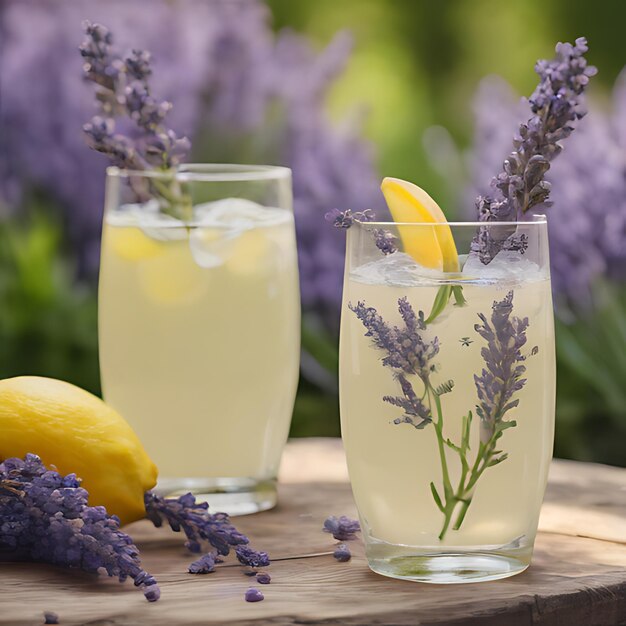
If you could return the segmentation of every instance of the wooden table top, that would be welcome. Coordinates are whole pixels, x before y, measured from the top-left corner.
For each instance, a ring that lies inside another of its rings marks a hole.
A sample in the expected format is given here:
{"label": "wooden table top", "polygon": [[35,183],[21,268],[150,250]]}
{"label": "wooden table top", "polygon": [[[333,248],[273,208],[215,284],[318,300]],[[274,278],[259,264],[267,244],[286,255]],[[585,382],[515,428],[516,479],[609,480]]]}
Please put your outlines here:
{"label": "wooden table top", "polygon": [[[497,626],[609,626],[626,625],[626,470],[593,464],[555,460],[552,466],[533,563],[527,572],[505,580],[469,585],[430,585],[387,579],[368,570],[361,541],[351,541],[353,560],[340,564],[330,556],[277,561],[269,569],[273,582],[267,586],[257,585],[265,594],[264,602],[248,603],[242,599],[251,582],[238,567],[228,567],[206,576],[186,574],[186,568],[191,559],[183,548],[180,536],[164,529],[154,529],[145,521],[127,527],[141,549],[144,566],[158,579],[162,592],[161,600],[150,605],[132,584],[36,564],[0,564],[0,624],[14,626],[41,624],[44,609],[58,612],[61,624],[103,626],[232,624],[237,626],[299,624]],[[254,546],[265,549],[274,557],[332,551],[333,539],[319,529],[328,514],[356,516],[341,446],[338,440],[313,439],[292,442],[287,446],[281,471],[280,503],[276,510],[236,519],[237,528],[249,535]]]}

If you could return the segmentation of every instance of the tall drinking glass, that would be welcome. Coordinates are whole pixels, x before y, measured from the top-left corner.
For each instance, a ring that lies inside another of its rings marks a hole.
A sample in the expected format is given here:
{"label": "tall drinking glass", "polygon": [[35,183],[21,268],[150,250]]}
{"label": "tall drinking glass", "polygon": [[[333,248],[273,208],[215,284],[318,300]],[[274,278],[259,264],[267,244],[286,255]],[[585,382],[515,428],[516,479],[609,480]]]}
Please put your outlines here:
{"label": "tall drinking glass", "polygon": [[223,165],[186,165],[173,174],[108,169],[99,290],[99,331],[101,372],[104,398],[130,422],[159,468],[158,492],[174,495],[190,491],[219,509],[236,515],[270,508],[276,504],[276,473],[289,428],[299,371],[300,309],[290,170],[282,167]]}
{"label": "tall drinking glass", "polygon": [[[534,222],[433,224],[356,223],[348,232],[340,347],[340,395],[342,430],[352,487],[362,523],[369,565],[375,572],[392,577],[434,583],[474,582],[502,578],[524,571],[530,562],[553,444],[555,389],[555,353],[546,220],[538,216]],[[385,256],[375,244],[382,237],[399,249]],[[427,267],[402,250],[418,250]]]}

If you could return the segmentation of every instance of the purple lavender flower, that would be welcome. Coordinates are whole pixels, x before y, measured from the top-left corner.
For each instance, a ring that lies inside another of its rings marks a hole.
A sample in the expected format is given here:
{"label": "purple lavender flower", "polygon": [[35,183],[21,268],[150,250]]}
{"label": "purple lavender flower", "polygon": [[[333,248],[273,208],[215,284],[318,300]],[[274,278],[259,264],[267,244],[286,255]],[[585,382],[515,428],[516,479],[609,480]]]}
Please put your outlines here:
{"label": "purple lavender flower", "polygon": [[[616,82],[613,92],[614,109],[610,113],[597,109],[581,121],[576,131],[568,141],[568,147],[554,163],[547,175],[552,186],[551,194],[554,204],[550,209],[549,231],[552,284],[556,298],[557,311],[563,318],[571,308],[580,313],[593,306],[592,287],[597,278],[604,277],[619,285],[626,281],[626,150],[626,81],[623,76]],[[487,171],[497,168],[499,155],[507,149],[508,135],[513,132],[520,111],[515,94],[503,80],[490,79],[482,82],[474,100],[476,128],[471,161],[474,190],[484,194],[486,190],[481,186]],[[473,210],[466,206],[466,215],[470,215]]]}
{"label": "purple lavender flower", "polygon": [[376,229],[373,231],[376,247],[385,255],[394,254],[398,249],[398,238],[392,233],[384,229]]}
{"label": "purple lavender flower", "polygon": [[264,600],[264,596],[262,592],[255,588],[249,588],[245,593],[245,600],[248,602],[258,602]]}
{"label": "purple lavender flower", "polygon": [[214,553],[207,553],[195,561],[191,563],[188,569],[189,573],[196,574],[205,574],[215,572],[216,556]]}
{"label": "purple lavender flower", "polygon": [[272,583],[271,582],[271,576],[267,573],[265,572],[261,572],[256,574],[256,579],[259,584],[264,584],[264,585]]}
{"label": "purple lavender flower", "polygon": [[349,209],[342,211],[335,208],[325,214],[325,220],[330,223],[336,228],[341,229],[348,229],[353,225],[354,217],[351,210]]}
{"label": "purple lavender flower", "polygon": [[475,324],[475,330],[488,344],[480,350],[485,364],[480,376],[475,374],[474,378],[479,400],[476,411],[481,421],[480,438],[482,443],[486,444],[505,429],[516,426],[516,421],[503,421],[507,412],[519,405],[519,399],[513,398],[514,394],[522,389],[527,380],[522,377],[527,368],[522,363],[526,358],[521,351],[527,340],[526,333],[528,326],[528,318],[511,317],[513,306],[513,290],[501,301],[493,304],[490,324],[484,314],[478,314],[482,324]]}
{"label": "purple lavender flower", "polygon": [[[149,51],[135,50],[125,57],[112,48],[113,38],[110,31],[102,25],[85,22],[84,27],[87,37],[78,50],[86,61],[83,69],[85,79],[95,83],[98,103],[101,111],[84,129],[90,147],[111,157],[115,164],[131,169],[148,169],[152,167],[167,169],[177,165],[190,147],[188,138],[179,138],[174,131],[164,126],[165,119],[173,107],[170,102],[158,100],[152,96],[148,79],[151,74]],[[135,124],[139,133],[138,137],[113,135],[113,119],[126,114]]]}
{"label": "purple lavender flower", "polygon": [[329,516],[324,522],[323,527],[323,531],[331,534],[337,541],[343,541],[356,539],[356,533],[361,531],[360,525],[358,520],[351,519],[343,515],[339,517]]}
{"label": "purple lavender flower", "polygon": [[[504,171],[492,179],[491,185],[497,192],[496,196],[478,197],[475,204],[480,221],[514,221],[522,218],[527,211],[538,205],[547,203],[551,187],[544,178],[552,159],[560,153],[561,147],[559,141],[569,136],[574,129],[573,124],[585,115],[580,99],[590,78],[596,73],[596,68],[587,65],[584,55],[588,50],[585,38],[578,38],[574,47],[567,43],[559,43],[556,47],[556,58],[551,61],[539,61],[535,69],[541,81],[528,101],[533,115],[527,123],[520,125],[518,135],[513,139],[514,150],[504,162]],[[471,246],[484,264],[489,263],[509,238],[513,236],[514,229],[500,229],[497,234],[487,228],[482,228]]]}
{"label": "purple lavender flower", "polygon": [[[345,230],[351,227],[355,220],[362,222],[368,222],[375,221],[376,217],[374,212],[370,209],[354,213],[349,209],[342,211],[338,209],[333,209],[325,214],[325,220],[330,223],[336,228]],[[383,229],[374,229],[372,232],[376,247],[385,255],[392,254],[398,250],[398,240],[392,233]]]}
{"label": "purple lavender flower", "polygon": [[44,614],[44,624],[58,624],[59,620],[58,615],[54,612],[49,611],[45,611]]}
{"label": "purple lavender flower", "polygon": [[349,308],[356,314],[367,330],[365,336],[371,337],[376,348],[383,350],[386,354],[382,361],[383,365],[410,375],[416,374],[427,384],[433,366],[432,361],[439,351],[439,346],[437,337],[430,341],[425,341],[422,334],[426,327],[422,310],[416,315],[407,298],[403,297],[398,300],[398,308],[404,323],[404,328],[388,325],[373,307],[366,307],[363,302],[359,302],[355,305],[349,304]]}
{"label": "purple lavender flower", "polygon": [[10,458],[0,464],[0,557],[11,560],[28,559],[95,573],[104,568],[109,576],[117,576],[121,583],[129,577],[133,579],[136,586],[142,587],[145,597],[150,601],[155,601],[161,596],[155,578],[141,568],[139,554],[130,537],[121,531],[119,518],[108,515],[103,506],[89,507],[88,493],[80,487],[80,482],[74,474],[63,476],[46,468],[37,455],[27,454],[24,459]]}
{"label": "purple lavender flower", "polygon": [[403,397],[397,396],[384,396],[383,401],[403,409],[404,413],[403,417],[394,419],[392,423],[397,424],[407,423],[418,429],[422,429],[432,422],[432,415],[430,410],[415,393],[411,384],[403,374],[399,374],[397,378],[403,393]]}
{"label": "purple lavender flower", "polygon": [[145,495],[146,516],[158,527],[162,526],[164,521],[168,523],[171,529],[175,532],[183,531],[187,539],[185,546],[192,552],[198,553],[201,549],[201,541],[206,541],[215,548],[218,555],[227,556],[230,551],[231,547],[241,546],[249,542],[248,538],[239,532],[231,523],[228,515],[219,512],[212,514],[208,512],[208,503],[204,502],[199,503],[191,493],[186,494],[175,499],[162,497],[148,491]]}
{"label": "purple lavender flower", "polygon": [[350,550],[347,545],[343,544],[339,544],[335,549],[333,553],[333,557],[340,562],[348,562],[351,558],[351,554]]}
{"label": "purple lavender flower", "polygon": [[246,545],[240,545],[235,548],[238,561],[244,565],[254,568],[269,566],[270,562],[267,552],[257,551]]}

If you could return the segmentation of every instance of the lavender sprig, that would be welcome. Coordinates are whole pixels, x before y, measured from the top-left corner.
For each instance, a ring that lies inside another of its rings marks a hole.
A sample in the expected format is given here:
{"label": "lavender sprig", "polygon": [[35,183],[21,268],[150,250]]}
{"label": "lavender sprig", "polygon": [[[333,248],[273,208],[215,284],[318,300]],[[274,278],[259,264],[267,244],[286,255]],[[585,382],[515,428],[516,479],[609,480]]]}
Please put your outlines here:
{"label": "lavender sprig", "polygon": [[[502,172],[493,178],[491,185],[497,191],[495,196],[479,196],[475,202],[480,221],[518,221],[532,208],[540,204],[548,205],[550,185],[545,179],[545,174],[550,168],[550,163],[563,149],[559,142],[573,132],[575,125],[585,114],[582,102],[582,96],[591,76],[596,75],[596,68],[588,65],[584,56],[588,49],[586,38],[577,38],[575,45],[560,42],[556,47],[556,57],[552,60],[539,60],[534,68],[541,80],[529,100],[532,116],[527,122],[520,125],[518,134],[513,139],[514,150],[504,162]],[[494,230],[481,228],[471,247],[485,265],[504,247],[514,231],[510,228]],[[523,243],[517,242],[516,246],[523,251]]]}
{"label": "lavender sprig", "polygon": [[480,351],[486,365],[480,376],[474,376],[479,402],[475,410],[481,421],[481,432],[480,439],[485,445],[493,438],[495,434],[515,425],[515,421],[507,422],[503,421],[507,412],[519,405],[519,399],[513,399],[514,394],[522,389],[526,382],[522,376],[527,368],[521,364],[527,358],[522,355],[521,349],[526,343],[526,332],[529,323],[528,318],[511,318],[513,294],[512,290],[501,302],[494,302],[490,325],[484,314],[479,314],[482,324],[475,324],[475,330],[488,344]]}
{"label": "lavender sprig", "polygon": [[[165,119],[174,106],[169,101],[160,101],[152,95],[149,80],[152,73],[150,52],[136,49],[123,56],[113,48],[113,38],[111,32],[103,25],[84,22],[86,38],[78,49],[85,61],[83,68],[83,77],[96,85],[96,99],[100,111],[83,129],[87,143],[91,148],[108,156],[115,165],[131,170],[141,171],[155,169],[167,171],[178,165],[190,149],[190,141],[185,137],[178,137],[176,133],[165,126]],[[190,200],[181,190],[175,180],[166,183],[155,178],[149,181],[147,188],[131,178],[132,189],[139,201],[145,201],[152,196],[160,197],[165,208],[176,217],[187,217],[190,210]],[[127,135],[115,132],[117,117],[127,117],[134,125],[134,129]]]}
{"label": "lavender sprig", "polygon": [[[435,387],[431,381],[431,375],[435,369],[432,361],[439,351],[438,337],[426,341],[423,335],[426,328],[423,312],[416,314],[406,298],[399,299],[398,308],[404,324],[403,329],[386,323],[373,307],[366,307],[363,302],[348,305],[366,328],[365,336],[372,339],[374,347],[384,352],[382,365],[390,368],[402,391],[402,396],[384,396],[383,401],[402,409],[405,415],[393,420],[394,425],[408,424],[419,430],[432,424],[436,435],[440,461],[443,487],[441,494],[434,482],[430,483],[433,500],[445,518],[439,538],[443,540],[457,511],[454,529],[458,530],[471,503],[476,483],[485,470],[507,459],[507,454],[496,450],[496,443],[505,429],[516,426],[515,420],[508,421],[503,418],[520,403],[514,396],[525,384],[522,348],[526,343],[528,320],[512,316],[513,304],[513,291],[502,300],[493,303],[490,323],[484,314],[479,314],[480,324],[476,324],[475,330],[488,344],[480,351],[486,365],[479,376],[474,376],[479,400],[476,411],[482,421],[479,447],[473,464],[469,458],[472,411],[462,418],[461,439],[458,445],[445,436],[441,396],[453,391],[455,381],[449,380]],[[461,465],[460,477],[455,487],[452,483],[449,470],[446,449],[457,455]],[[409,379],[412,374],[422,379],[424,394],[418,395]]]}
{"label": "lavender sprig", "polygon": [[88,505],[88,494],[74,474],[64,476],[45,467],[37,455],[27,454],[24,459],[10,458],[0,464],[0,559],[39,561],[70,568],[78,568],[95,574],[101,568],[122,582],[131,577],[149,601],[156,601],[161,595],[155,579],[141,567],[138,550],[130,537],[120,530],[120,519],[116,516],[109,516],[102,506],[92,507]]}
{"label": "lavender sprig", "polygon": [[174,532],[183,532],[187,539],[185,546],[193,553],[201,553],[202,546],[201,542],[206,541],[213,547],[218,555],[227,556],[233,547],[249,544],[248,538],[237,530],[231,523],[228,515],[224,513],[216,513],[212,514],[208,512],[208,502],[197,502],[194,496],[190,492],[178,498],[164,498],[152,492],[147,492],[144,498],[146,510],[146,517],[152,521],[156,527],[161,527],[165,521]]}

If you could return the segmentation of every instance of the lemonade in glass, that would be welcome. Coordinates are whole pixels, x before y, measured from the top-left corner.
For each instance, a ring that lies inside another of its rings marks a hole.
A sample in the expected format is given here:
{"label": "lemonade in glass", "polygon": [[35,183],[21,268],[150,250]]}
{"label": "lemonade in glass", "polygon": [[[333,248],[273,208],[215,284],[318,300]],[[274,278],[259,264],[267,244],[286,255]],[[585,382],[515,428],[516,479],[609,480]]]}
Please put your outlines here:
{"label": "lemonade in glass", "polygon": [[134,177],[159,177],[154,173],[131,173],[113,168],[109,169],[99,288],[99,340],[104,398],[130,422],[159,468],[158,490],[169,495],[190,491],[228,513],[246,513],[269,508],[276,503],[275,480],[281,453],[288,434],[298,376],[300,317],[297,264],[289,169],[276,167],[230,166],[184,166],[176,175],[176,183],[188,204],[177,214],[155,197],[138,203],[131,192]]}

